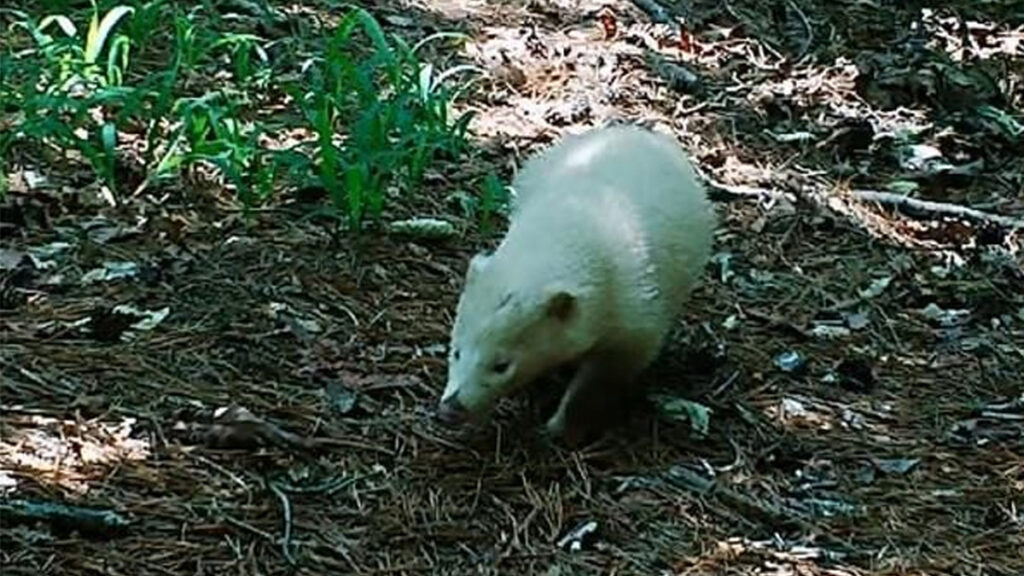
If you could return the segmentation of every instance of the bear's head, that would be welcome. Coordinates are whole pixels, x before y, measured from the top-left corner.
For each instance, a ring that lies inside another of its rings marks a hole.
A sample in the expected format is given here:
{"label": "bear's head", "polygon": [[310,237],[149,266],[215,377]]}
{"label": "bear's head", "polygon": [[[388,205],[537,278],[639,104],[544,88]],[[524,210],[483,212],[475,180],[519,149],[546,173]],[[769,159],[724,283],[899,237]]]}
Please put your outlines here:
{"label": "bear's head", "polygon": [[530,270],[515,266],[513,262],[499,261],[495,255],[478,254],[470,261],[450,338],[447,383],[441,398],[438,415],[448,424],[458,424],[484,417],[499,399],[519,390],[556,366],[575,359],[588,350],[595,340],[592,306],[588,306],[589,290],[564,281],[530,277]]}

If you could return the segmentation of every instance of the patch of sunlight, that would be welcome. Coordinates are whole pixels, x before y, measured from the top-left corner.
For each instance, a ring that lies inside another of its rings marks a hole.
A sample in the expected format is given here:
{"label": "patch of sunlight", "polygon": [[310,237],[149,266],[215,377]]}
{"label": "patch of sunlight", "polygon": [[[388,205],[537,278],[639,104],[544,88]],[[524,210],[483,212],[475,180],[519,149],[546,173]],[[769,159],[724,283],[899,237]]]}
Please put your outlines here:
{"label": "patch of sunlight", "polygon": [[469,16],[482,14],[488,7],[489,2],[486,0],[409,0],[403,3],[404,7],[422,11],[434,12],[449,20],[456,21]]}
{"label": "patch of sunlight", "polygon": [[[570,133],[617,118],[628,118],[678,127],[689,141],[700,137],[685,128],[687,111],[707,104],[672,88],[662,75],[652,70],[648,60],[652,53],[671,62],[682,62],[701,70],[723,70],[739,59],[761,70],[779,71],[784,58],[756,40],[723,29],[703,36],[696,48],[682,41],[671,26],[638,19],[630,2],[622,0],[601,4],[601,10],[612,9],[614,24],[602,23],[597,10],[561,9],[554,5],[543,26],[530,26],[517,3],[504,4],[480,27],[474,38],[462,45],[462,55],[490,73],[485,94],[474,100],[474,132],[483,138],[507,137],[531,140],[561,132]],[[768,74],[754,84],[739,82],[726,90],[730,98],[745,98],[756,109],[781,101],[801,108],[827,126],[845,120],[869,119],[878,136],[910,137],[932,128],[925,111],[906,109],[876,110],[857,94],[858,66],[849,59],[840,58],[829,64],[800,66],[784,74]],[[464,15],[479,12],[479,3],[472,0],[453,0],[430,5],[433,12],[456,11]]]}
{"label": "patch of sunlight", "polygon": [[833,64],[814,66],[807,66],[794,70],[792,74],[776,80],[766,79],[753,86],[748,98],[753,104],[767,103],[779,98],[796,104],[802,108],[809,108],[815,106],[827,106],[834,114],[844,117],[854,117],[859,103],[856,94],[855,82],[859,72],[856,64],[841,56]]}
{"label": "patch of sunlight", "polygon": [[750,88],[747,99],[755,108],[761,108],[778,101],[796,105],[803,110],[823,109],[823,113],[814,112],[825,124],[828,120],[869,120],[874,126],[876,137],[889,136],[901,139],[915,136],[933,128],[926,110],[900,107],[889,110],[879,110],[874,108],[857,93],[856,82],[860,73],[856,64],[843,57],[828,65],[807,66],[794,69],[791,74],[777,80],[765,79]]}
{"label": "patch of sunlight", "polygon": [[[497,13],[505,12],[518,14],[526,16],[537,9],[533,0],[506,0],[499,3],[488,0],[407,0],[401,3],[409,8],[437,13],[447,19],[456,20],[472,16],[483,16],[491,18]],[[609,4],[615,4],[614,0],[611,2],[599,0],[549,0],[543,3],[546,10],[552,10],[557,9],[568,12],[583,13],[596,10]]]}
{"label": "patch of sunlight", "polygon": [[778,168],[770,164],[752,163],[732,155],[726,157],[725,162],[716,172],[724,183],[742,185],[770,185],[777,177],[780,172]]}
{"label": "patch of sunlight", "polygon": [[764,407],[762,411],[767,418],[787,429],[797,429],[827,431],[836,430],[855,430],[867,433],[872,440],[885,443],[893,439],[886,433],[887,427],[884,423],[892,418],[890,405],[882,405],[877,407],[849,405],[801,395],[787,395],[777,401]]}
{"label": "patch of sunlight", "polygon": [[18,478],[28,478],[47,486],[55,486],[81,494],[88,491],[90,483],[103,478],[114,467],[124,462],[143,460],[151,454],[149,441],[131,437],[136,420],[127,417],[118,423],[65,420],[35,415],[6,418],[0,435],[0,491],[7,493],[16,489]]}
{"label": "patch of sunlight", "polygon": [[1024,25],[1009,29],[1004,26],[991,23],[966,20],[963,24],[967,30],[966,38],[962,31],[961,23],[956,16],[940,16],[933,8],[924,8],[922,11],[924,27],[929,34],[928,48],[946,52],[953,61],[959,62],[975,57],[984,60],[999,56],[1015,58],[1024,57]]}
{"label": "patch of sunlight", "polygon": [[[611,2],[560,2],[550,4],[543,25],[530,25],[526,11],[509,3],[489,7],[501,14],[490,14],[473,39],[462,46],[463,56],[490,72],[491,81],[486,95],[475,100],[474,132],[483,138],[501,136],[531,139],[541,134],[565,130],[571,133],[616,117],[639,117],[672,123],[663,110],[670,111],[678,105],[680,97],[649,71],[645,59],[648,50],[665,54],[674,51],[668,39],[673,37],[671,27],[638,20],[631,3],[619,0]],[[474,13],[475,2],[452,2],[430,3],[431,11],[444,12],[454,6],[463,13]],[[610,9],[618,15],[611,35],[597,14],[598,9]]]}
{"label": "patch of sunlight", "polygon": [[859,576],[864,572],[851,566],[843,566],[840,554],[821,547],[803,545],[786,542],[780,539],[772,539],[760,541],[752,540],[742,537],[732,537],[717,543],[707,554],[710,558],[702,558],[697,562],[723,565],[743,557],[755,557],[760,559],[761,568],[755,572],[749,572],[760,576],[818,576]]}

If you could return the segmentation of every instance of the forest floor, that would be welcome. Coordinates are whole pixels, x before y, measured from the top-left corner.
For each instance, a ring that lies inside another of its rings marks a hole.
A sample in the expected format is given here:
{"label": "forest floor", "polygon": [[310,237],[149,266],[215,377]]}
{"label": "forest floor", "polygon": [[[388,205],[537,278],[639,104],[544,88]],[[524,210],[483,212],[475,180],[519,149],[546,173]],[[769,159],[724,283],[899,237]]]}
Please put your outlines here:
{"label": "forest floor", "polygon": [[[42,194],[25,174],[12,173],[4,221],[0,486],[5,492],[0,552],[5,576],[56,574],[750,574],[855,575],[868,574],[1024,575],[1024,79],[1024,15],[999,12],[997,3],[956,2],[962,22],[950,10],[927,14],[914,35],[912,12],[885,3],[844,0],[637,2],[414,0],[401,7],[383,2],[368,7],[390,30],[414,40],[437,30],[460,30],[473,39],[446,57],[486,68],[491,76],[461,106],[474,109],[472,161],[430,166],[423,194],[390,210],[389,217],[429,216],[465,225],[465,239],[426,242],[390,235],[340,236],[279,206],[257,211],[251,224],[223,196],[205,189],[171,196],[157,206],[148,194],[118,208],[46,201],[47,218],[35,218]],[[436,424],[432,415],[445,379],[447,336],[466,263],[472,252],[494,243],[452,211],[449,195],[493,169],[506,179],[525,156],[559,137],[613,119],[641,121],[677,135],[711,184],[721,222],[713,260],[662,357],[644,378],[653,394],[595,443],[573,451],[542,442],[536,404],[512,398],[478,435],[464,438]],[[19,521],[26,501],[62,502],[109,510],[108,517],[73,523],[76,532]],[[705,432],[684,416],[695,403],[710,408]],[[76,188],[74,174],[46,173],[54,188]]]}

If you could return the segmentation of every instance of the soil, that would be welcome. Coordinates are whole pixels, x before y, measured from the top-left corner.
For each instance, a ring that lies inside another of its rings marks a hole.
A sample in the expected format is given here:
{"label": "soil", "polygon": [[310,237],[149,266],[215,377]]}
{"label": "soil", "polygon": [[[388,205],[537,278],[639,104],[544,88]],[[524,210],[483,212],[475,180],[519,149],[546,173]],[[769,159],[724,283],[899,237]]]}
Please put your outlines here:
{"label": "soil", "polygon": [[[371,7],[388,29],[414,40],[437,30],[460,29],[473,37],[461,52],[434,56],[476,63],[493,73],[462,106],[477,111],[471,159],[431,167],[424,192],[390,207],[386,218],[435,217],[457,223],[459,238],[426,242],[383,233],[339,234],[281,201],[246,218],[220,186],[199,181],[172,192],[152,191],[117,209],[67,199],[83,186],[74,172],[46,173],[63,194],[42,195],[24,173],[10,176],[11,198],[5,204],[0,485],[7,493],[0,532],[4,574],[803,574],[1024,574],[1024,227],[1024,140],[1005,119],[1024,122],[1024,17],[1013,3],[950,2],[916,22],[911,7],[853,0],[610,2],[446,0]],[[497,241],[452,207],[451,192],[472,188],[492,169],[506,179],[524,156],[566,133],[619,120],[643,122],[676,135],[709,180],[721,218],[715,258],[663,355],[644,377],[652,392],[593,443],[574,451],[542,440],[543,397],[565,379],[545,379],[542,393],[510,399],[481,430],[458,435],[432,417],[445,378],[447,337],[466,262],[472,253]],[[27,521],[31,504],[43,501],[108,510],[100,520]],[[857,193],[904,190],[908,182],[929,206],[897,206]],[[681,416],[679,399],[710,408],[706,433]],[[965,205],[1003,218],[964,217]],[[950,166],[937,170],[932,149]]]}

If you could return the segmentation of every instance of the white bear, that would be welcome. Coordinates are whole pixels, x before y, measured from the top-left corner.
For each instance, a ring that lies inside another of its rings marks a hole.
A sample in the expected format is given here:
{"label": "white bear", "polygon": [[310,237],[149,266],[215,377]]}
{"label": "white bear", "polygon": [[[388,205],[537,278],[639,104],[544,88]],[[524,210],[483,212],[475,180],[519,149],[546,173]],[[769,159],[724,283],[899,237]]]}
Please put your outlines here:
{"label": "white bear", "polygon": [[673,138],[638,126],[619,125],[592,129],[580,135],[570,136],[528,160],[513,182],[515,197],[506,234],[492,254],[478,254],[470,260],[450,337],[447,382],[437,411],[442,420],[452,425],[482,419],[500,398],[512,394],[551,370],[570,362],[579,366],[546,428],[549,434],[563,436],[578,404],[613,396],[617,389],[636,386],[639,374],[654,360],[710,257],[716,220],[710,201],[683,149]]}

